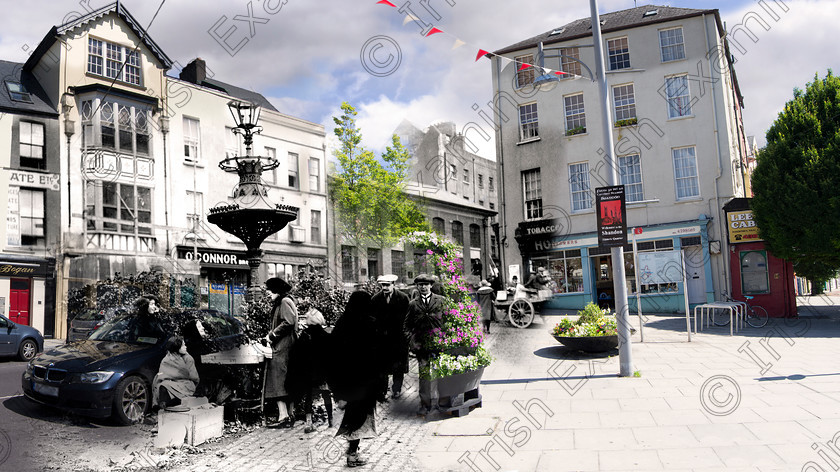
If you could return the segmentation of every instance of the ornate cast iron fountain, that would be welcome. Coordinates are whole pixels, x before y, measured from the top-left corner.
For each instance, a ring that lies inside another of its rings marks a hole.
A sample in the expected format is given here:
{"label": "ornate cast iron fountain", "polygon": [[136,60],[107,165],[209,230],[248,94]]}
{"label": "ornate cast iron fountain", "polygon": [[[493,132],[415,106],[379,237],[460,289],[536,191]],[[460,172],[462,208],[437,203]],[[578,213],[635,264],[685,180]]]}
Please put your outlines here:
{"label": "ornate cast iron fountain", "polygon": [[251,155],[254,134],[260,133],[262,128],[257,125],[260,109],[255,104],[232,100],[228,105],[236,123],[234,133],[243,135],[246,151],[245,156],[233,156],[220,161],[219,167],[226,172],[239,174],[239,183],[234,187],[233,198],[235,203],[217,205],[209,210],[208,221],[226,232],[234,235],[246,245],[246,256],[250,270],[247,300],[252,301],[260,291],[260,279],[258,269],[262,260],[263,252],[260,246],[267,237],[281,230],[290,222],[297,218],[298,208],[292,206],[275,204],[268,200],[268,193],[262,182],[261,175],[263,171],[275,169],[280,164],[275,158]]}

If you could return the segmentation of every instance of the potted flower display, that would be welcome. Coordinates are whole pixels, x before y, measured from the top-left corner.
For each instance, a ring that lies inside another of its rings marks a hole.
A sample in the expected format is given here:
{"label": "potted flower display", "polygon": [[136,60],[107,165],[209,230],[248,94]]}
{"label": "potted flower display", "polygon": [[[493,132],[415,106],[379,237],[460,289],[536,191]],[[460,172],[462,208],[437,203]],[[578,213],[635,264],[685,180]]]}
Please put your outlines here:
{"label": "potted flower display", "polygon": [[417,249],[425,250],[429,265],[439,279],[445,302],[440,328],[434,328],[426,338],[426,345],[422,347],[433,354],[428,367],[419,373],[425,379],[436,380],[439,395],[452,397],[452,406],[461,406],[461,411],[472,404],[480,407],[480,396],[477,392],[477,387],[484,369],[493,359],[482,345],[484,337],[480,322],[481,317],[480,308],[470,297],[462,272],[463,268],[461,251],[455,243],[435,233],[421,232],[412,232],[403,240]]}
{"label": "potted flower display", "polygon": [[565,318],[552,329],[551,333],[558,342],[571,349],[587,352],[602,352],[614,349],[618,346],[617,324],[615,316],[607,309],[601,309],[595,304],[591,302],[578,312],[579,318],[575,321]]}

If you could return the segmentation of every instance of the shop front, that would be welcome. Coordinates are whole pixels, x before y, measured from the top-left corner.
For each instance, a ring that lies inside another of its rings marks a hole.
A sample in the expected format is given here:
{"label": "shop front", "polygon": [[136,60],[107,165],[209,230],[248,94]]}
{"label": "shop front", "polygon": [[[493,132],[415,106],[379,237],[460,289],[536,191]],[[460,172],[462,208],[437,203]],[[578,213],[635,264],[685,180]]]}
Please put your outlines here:
{"label": "shop front", "polygon": [[750,303],[761,306],[766,309],[770,317],[797,317],[793,263],[776,257],[765,246],[764,241],[760,239],[758,227],[754,221],[749,198],[735,198],[722,207],[726,213],[730,250],[729,259],[732,278],[731,295],[737,300],[745,301],[745,296],[753,297]]}
{"label": "shop front", "polygon": [[55,259],[47,259],[24,256],[0,255],[0,312],[15,323],[34,327],[47,337],[54,337],[55,331]]}
{"label": "shop front", "polygon": [[[557,229],[563,227],[561,220],[540,220],[520,223],[515,234],[522,257],[521,277],[524,282],[540,267],[547,269],[551,278],[552,300],[545,305],[549,308],[571,310],[581,309],[589,302],[613,309],[615,305],[612,257],[608,248],[599,248],[596,232],[567,235],[560,234]],[[635,228],[638,252],[682,250],[686,263],[686,287],[681,283],[663,283],[637,284],[632,243],[624,246],[624,263],[630,312],[637,311],[636,292],[641,289],[640,298],[642,313],[667,313],[684,312],[684,290],[688,290],[689,304],[704,303],[714,298],[711,280],[712,276],[707,228],[708,220],[700,219]]]}
{"label": "shop front", "polygon": [[245,255],[245,251],[218,250],[204,247],[178,246],[176,249],[178,258],[191,261],[198,260],[200,265],[199,290],[201,298],[201,306],[232,315],[239,315],[241,307],[245,300],[248,281],[249,268]]}

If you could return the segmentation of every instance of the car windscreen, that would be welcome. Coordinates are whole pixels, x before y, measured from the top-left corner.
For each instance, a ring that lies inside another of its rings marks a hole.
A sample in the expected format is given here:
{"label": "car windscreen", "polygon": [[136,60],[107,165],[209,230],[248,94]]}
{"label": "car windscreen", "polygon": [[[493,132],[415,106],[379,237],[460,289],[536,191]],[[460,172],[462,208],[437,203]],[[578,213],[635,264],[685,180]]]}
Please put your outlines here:
{"label": "car windscreen", "polygon": [[88,340],[99,341],[104,341],[121,342],[141,344],[156,344],[165,338],[165,332],[158,320],[147,316],[141,316],[127,315],[113,318],[94,331],[90,336]]}
{"label": "car windscreen", "polygon": [[105,310],[103,309],[90,308],[85,310],[78,314],[72,319],[80,321],[97,321],[101,320],[105,318]]}

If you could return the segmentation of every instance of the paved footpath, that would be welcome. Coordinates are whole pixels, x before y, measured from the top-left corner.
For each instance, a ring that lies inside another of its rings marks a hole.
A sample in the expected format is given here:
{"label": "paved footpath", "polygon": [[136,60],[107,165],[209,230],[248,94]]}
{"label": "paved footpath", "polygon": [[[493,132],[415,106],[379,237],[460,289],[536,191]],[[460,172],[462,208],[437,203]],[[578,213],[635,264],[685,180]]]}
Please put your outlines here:
{"label": "paved footpath", "polygon": [[[495,324],[486,344],[497,360],[484,372],[481,389],[484,406],[459,419],[435,415],[426,420],[413,416],[417,401],[416,388],[379,410],[380,437],[362,441],[362,452],[371,462],[357,471],[447,471],[746,470],[827,471],[840,469],[840,307],[840,297],[800,297],[799,320],[772,320],[765,328],[746,328],[730,337],[729,328],[711,327],[687,340],[685,318],[676,316],[650,316],[645,323],[643,344],[638,333],[633,336],[633,362],[637,377],[618,378],[619,362],[616,351],[601,356],[567,352],[547,332],[559,318],[545,315],[524,331]],[[345,470],[343,453],[346,443],[325,426],[307,436],[300,425],[291,430],[259,429],[247,435],[212,444],[175,470],[276,471],[314,471]]]}

